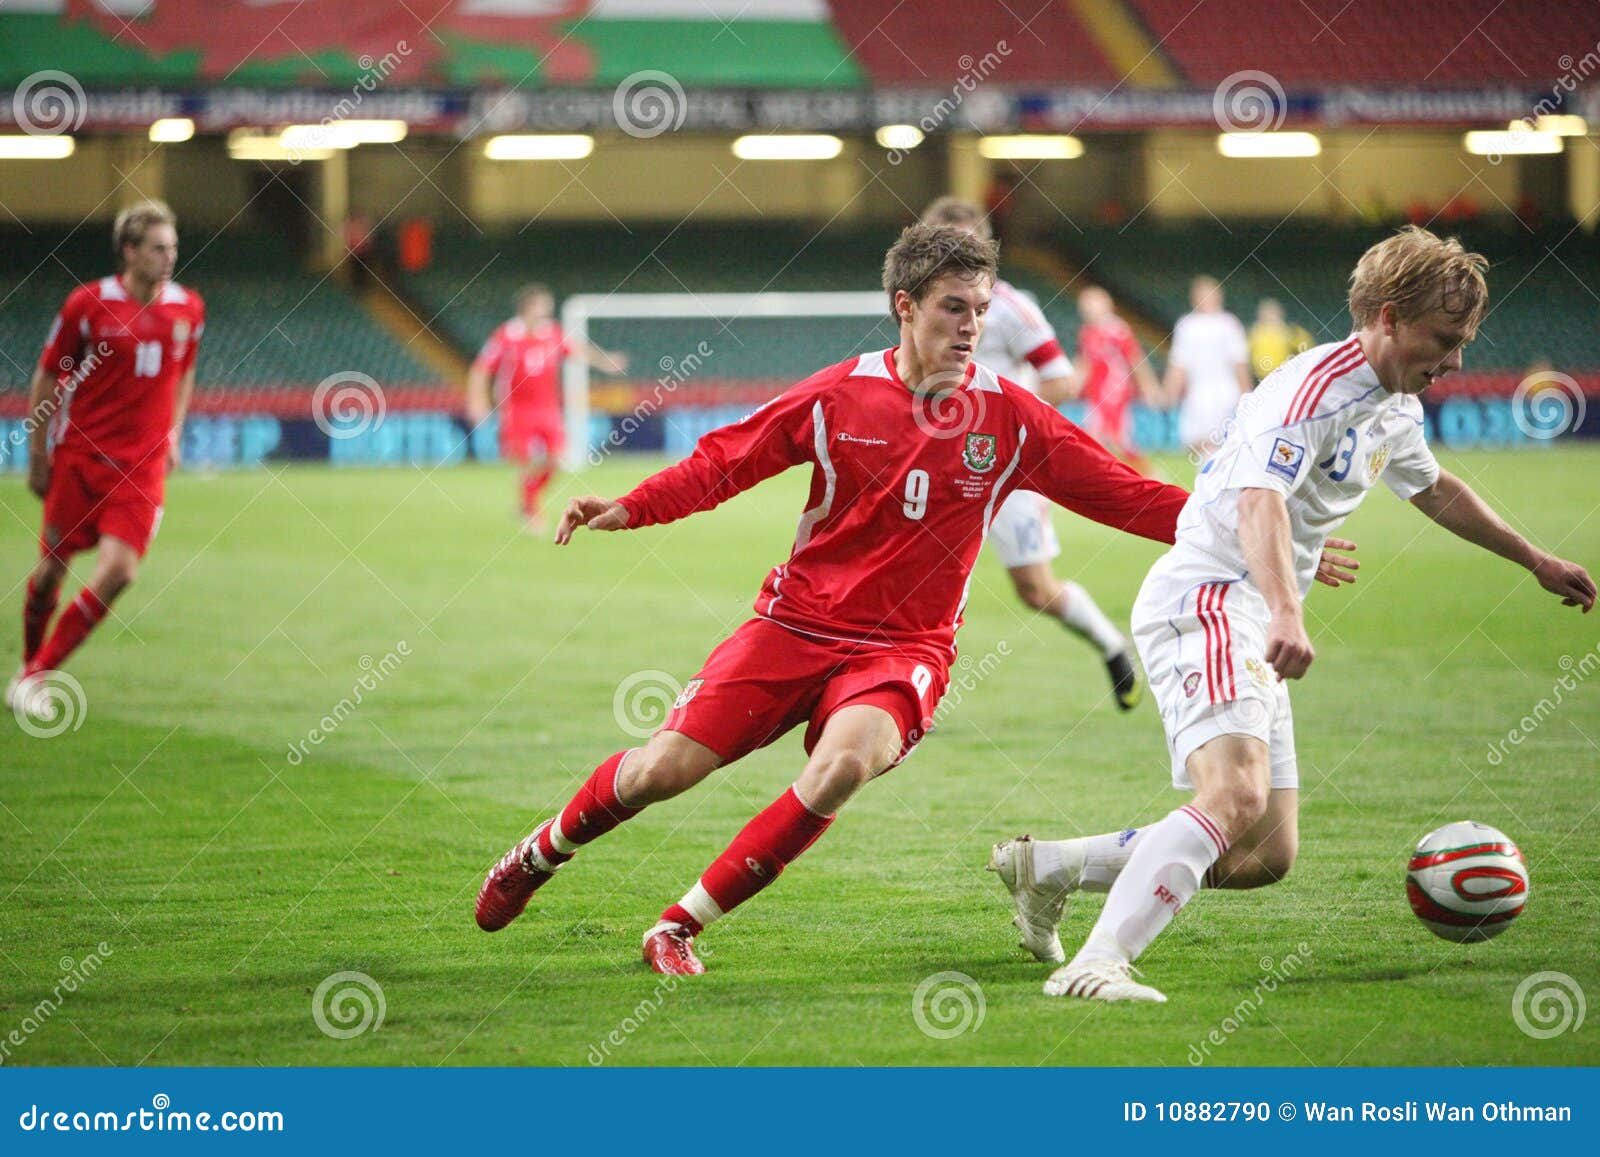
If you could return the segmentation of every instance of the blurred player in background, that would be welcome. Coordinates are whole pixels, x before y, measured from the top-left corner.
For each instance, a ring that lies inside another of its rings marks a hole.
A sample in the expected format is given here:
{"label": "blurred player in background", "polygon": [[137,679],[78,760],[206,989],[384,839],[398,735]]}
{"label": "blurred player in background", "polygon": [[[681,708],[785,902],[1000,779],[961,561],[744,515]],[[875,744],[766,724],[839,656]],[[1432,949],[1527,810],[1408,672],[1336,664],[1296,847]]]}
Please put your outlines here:
{"label": "blurred player in background", "polygon": [[644,936],[644,958],[658,973],[702,973],[692,941],[707,926],[772,882],[830,826],[836,813],[866,782],[901,762],[927,732],[946,685],[971,573],[996,506],[1018,487],[1030,487],[1082,515],[1141,536],[1170,541],[1186,492],[1136,475],[1040,399],[973,362],[996,274],[997,246],[963,229],[920,224],[905,230],[885,257],[883,277],[901,344],[823,369],[742,420],[705,435],[692,454],[615,501],[596,496],[573,499],[556,535],[565,544],[578,527],[612,531],[669,523],[714,506],[795,465],[810,468],[810,494],[789,559],[772,571],[755,603],[756,616],[715,649],[644,749],[616,753],[603,761],[564,809],[504,855],[480,889],[475,919],[486,932],[504,928],[572,855],[649,804],[677,796],[714,772],[804,724],[808,760],[795,783],[748,824],[682,899],[668,907]]}
{"label": "blurred player in background", "polygon": [[500,419],[499,441],[502,456],[522,468],[520,510],[529,531],[542,533],[545,528],[540,509],[540,496],[550,481],[567,446],[562,406],[561,369],[566,356],[580,356],[596,369],[615,374],[625,373],[629,361],[625,354],[603,350],[585,340],[568,337],[554,318],[554,300],[549,288],[539,283],[523,287],[515,297],[516,315],[493,331],[470,368],[467,387],[467,418],[476,427],[498,408]]}
{"label": "blurred player in background", "polygon": [[1201,275],[1192,280],[1190,292],[1191,312],[1180,318],[1174,330],[1164,385],[1168,403],[1179,406],[1179,438],[1195,458],[1204,458],[1220,443],[1221,432],[1233,415],[1241,396],[1254,386],[1248,367],[1249,355],[1246,333],[1238,318],[1225,310],[1222,286],[1212,277]]}
{"label": "blurred player in background", "polygon": [[1133,437],[1131,407],[1136,396],[1152,407],[1161,404],[1161,387],[1131,327],[1116,314],[1111,294],[1099,287],[1089,287],[1080,293],[1077,301],[1080,315],[1078,376],[1074,383],[1075,392],[1088,406],[1084,428],[1123,461],[1142,473],[1150,473],[1148,462],[1138,450]]}
{"label": "blurred player in background", "polygon": [[[7,706],[48,710],[50,698],[36,693],[43,677],[63,664],[133,580],[161,519],[166,474],[179,463],[181,429],[194,384],[194,362],[206,315],[200,295],[171,281],[179,251],[175,215],[163,202],[145,201],[121,210],[111,232],[119,273],[79,287],[69,295],[53,323],[31,382],[29,404],[29,488],[44,501],[39,561],[27,580],[24,605],[22,668],[7,687]],[[98,558],[89,580],[49,630],[71,557],[98,544]]]}
{"label": "blurred player in background", "polygon": [[[1142,694],[1142,685],[1129,643],[1079,583],[1058,579],[1051,564],[1061,553],[1048,502],[1036,493],[1019,490],[1006,499],[996,514],[988,535],[1020,598],[1030,609],[1051,615],[1098,650],[1107,669],[1118,706],[1126,712],[1136,705]],[[1001,376],[1028,388],[1030,374],[1038,379],[1034,392],[1053,408],[1073,395],[1073,369],[1053,329],[1032,299],[1003,280],[997,278],[974,361]],[[948,195],[933,202],[922,215],[924,223],[957,227],[991,241],[990,225],[980,206]]]}
{"label": "blurred player in background", "polygon": [[1251,370],[1256,380],[1261,380],[1290,358],[1311,348],[1314,342],[1311,334],[1302,327],[1288,322],[1281,304],[1273,298],[1264,298],[1258,303],[1256,317],[1248,333],[1248,346]]}
{"label": "blurred player in background", "polygon": [[[1271,885],[1289,873],[1298,846],[1298,771],[1287,682],[1305,675],[1314,658],[1301,606],[1314,578],[1330,581],[1317,559],[1334,532],[1380,481],[1440,526],[1530,571],[1543,588],[1587,613],[1595,604],[1596,585],[1584,568],[1535,547],[1490,509],[1466,483],[1439,468],[1424,438],[1421,393],[1456,369],[1486,310],[1485,259],[1419,228],[1410,227],[1366,251],[1350,281],[1349,304],[1358,332],[1301,354],[1270,375],[1202,473],[1180,519],[1176,546],[1149,571],[1134,608],[1134,633],[1167,729],[1173,786],[1194,793],[1192,801],[1146,828],[1064,841],[1011,840],[996,846],[991,864],[1015,897],[1026,946],[1041,960],[1062,960],[1057,930],[1064,898],[1077,889],[1110,893],[1080,952],[1046,981],[1046,994],[1109,1001],[1165,1001],[1160,991],[1132,979],[1132,963],[1202,887],[1242,889]],[[1352,582],[1352,570],[1334,566],[1333,579]]]}

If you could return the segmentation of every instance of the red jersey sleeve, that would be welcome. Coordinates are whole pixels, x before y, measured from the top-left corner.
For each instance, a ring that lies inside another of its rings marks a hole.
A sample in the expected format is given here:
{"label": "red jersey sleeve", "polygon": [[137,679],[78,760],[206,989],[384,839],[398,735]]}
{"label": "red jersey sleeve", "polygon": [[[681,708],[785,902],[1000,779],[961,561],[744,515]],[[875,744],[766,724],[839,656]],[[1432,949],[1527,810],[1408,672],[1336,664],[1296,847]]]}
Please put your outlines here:
{"label": "red jersey sleeve", "polygon": [[82,329],[92,297],[91,288],[82,285],[69,295],[49,329],[38,365],[53,381],[73,372],[81,355],[84,340]]}
{"label": "red jersey sleeve", "polygon": [[1169,544],[1174,542],[1178,515],[1190,495],[1182,488],[1145,477],[1115,458],[1084,432],[1034,396],[1013,385],[1006,392],[1015,393],[1025,435],[1017,477],[1017,488],[1035,491],[1067,509],[1108,526]]}
{"label": "red jersey sleeve", "polygon": [[493,331],[474,360],[473,368],[493,375],[505,352],[503,325]]}
{"label": "red jersey sleeve", "polygon": [[813,444],[815,432],[814,408],[820,404],[815,379],[806,380],[738,422],[711,431],[700,439],[690,457],[648,478],[618,501],[630,512],[629,529],[671,522],[701,511],[709,510],[735,495],[792,466],[815,460]]}

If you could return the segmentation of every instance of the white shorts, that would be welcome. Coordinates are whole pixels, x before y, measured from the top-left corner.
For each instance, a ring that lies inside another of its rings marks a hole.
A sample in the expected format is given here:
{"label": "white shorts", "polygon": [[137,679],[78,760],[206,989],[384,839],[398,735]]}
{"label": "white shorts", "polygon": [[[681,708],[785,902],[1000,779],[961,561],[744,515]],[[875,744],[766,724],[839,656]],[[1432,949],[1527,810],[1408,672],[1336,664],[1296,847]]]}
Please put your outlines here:
{"label": "white shorts", "polygon": [[1265,603],[1254,587],[1220,561],[1191,550],[1176,547],[1156,563],[1143,583],[1132,611],[1132,633],[1168,738],[1174,787],[1193,789],[1185,762],[1194,749],[1225,733],[1253,736],[1268,744],[1271,788],[1298,788],[1298,770],[1288,689],[1264,659],[1268,616]]}
{"label": "white shorts", "polygon": [[1002,504],[989,529],[989,537],[1003,565],[1009,569],[1050,561],[1060,555],[1061,550],[1050,514],[1050,503],[1042,496],[1033,492],[1019,490],[1012,493]]}

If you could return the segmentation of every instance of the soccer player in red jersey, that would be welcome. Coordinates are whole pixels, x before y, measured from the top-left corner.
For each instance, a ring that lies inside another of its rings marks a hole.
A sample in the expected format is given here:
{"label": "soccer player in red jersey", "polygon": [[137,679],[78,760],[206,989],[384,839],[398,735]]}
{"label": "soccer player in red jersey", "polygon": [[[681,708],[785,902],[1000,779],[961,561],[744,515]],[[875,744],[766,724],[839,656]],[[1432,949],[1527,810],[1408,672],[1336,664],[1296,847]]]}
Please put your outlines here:
{"label": "soccer player in red jersey", "polygon": [[710,508],[794,465],[811,468],[810,494],[789,559],[771,572],[755,604],[756,616],[715,649],[646,746],[604,759],[565,808],[509,851],[486,878],[475,906],[477,923],[488,932],[504,927],[577,850],[650,805],[683,792],[713,772],[804,724],[808,760],[795,783],[748,824],[680,901],[669,906],[645,936],[644,957],[658,973],[689,974],[704,971],[692,948],[696,934],[770,883],[827,829],[839,809],[864,783],[901,762],[928,730],[947,682],[970,575],[996,509],[1009,493],[1023,487],[1103,524],[1169,543],[1187,492],[1137,475],[1032,393],[972,363],[996,275],[997,246],[957,227],[917,224],[904,232],[885,258],[884,279],[901,344],[821,370],[743,420],[703,436],[693,454],[616,500],[586,496],[570,502],[555,538],[565,545],[578,527],[610,531],[664,524]]}
{"label": "soccer player in red jersey", "polygon": [[1089,406],[1084,428],[1116,456],[1142,473],[1149,473],[1148,464],[1134,443],[1130,410],[1136,395],[1153,405],[1160,402],[1161,389],[1140,344],[1127,323],[1116,314],[1111,295],[1100,287],[1090,287],[1079,293],[1078,304],[1081,317],[1077,393]]}
{"label": "soccer player in red jersey", "polygon": [[[193,388],[195,356],[204,326],[205,307],[199,295],[171,280],[179,247],[174,214],[163,202],[147,201],[123,209],[115,218],[112,243],[122,271],[73,290],[53,323],[30,387],[29,487],[44,500],[40,558],[25,584],[23,666],[6,690],[8,707],[21,695],[26,710],[38,678],[63,665],[134,578],[161,518],[166,473],[178,465],[181,428]],[[99,544],[94,574],[49,630],[71,556]]]}
{"label": "soccer player in red jersey", "polygon": [[543,532],[539,500],[567,447],[562,410],[561,369],[567,355],[580,356],[596,369],[619,374],[626,371],[628,360],[625,354],[603,350],[584,340],[567,336],[553,316],[553,298],[547,286],[532,283],[516,295],[517,315],[494,330],[469,370],[467,406],[468,419],[475,427],[491,414],[491,381],[498,396],[501,423],[499,435],[501,455],[522,468],[521,512],[531,530]]}

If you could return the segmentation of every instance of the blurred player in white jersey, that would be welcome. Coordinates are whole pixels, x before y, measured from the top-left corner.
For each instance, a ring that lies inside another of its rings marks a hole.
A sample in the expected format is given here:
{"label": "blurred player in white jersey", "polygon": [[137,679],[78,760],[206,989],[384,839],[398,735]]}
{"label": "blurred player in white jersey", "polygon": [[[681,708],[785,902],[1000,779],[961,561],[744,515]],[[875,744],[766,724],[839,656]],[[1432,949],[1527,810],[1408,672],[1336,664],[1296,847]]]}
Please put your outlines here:
{"label": "blurred player in white jersey", "polygon": [[1180,318],[1174,330],[1164,384],[1169,404],[1179,405],[1179,438],[1191,453],[1203,457],[1217,448],[1242,395],[1252,389],[1247,335],[1239,318],[1225,310],[1221,284],[1207,275],[1194,278],[1190,291],[1191,312]]}
{"label": "blurred player in white jersey", "polygon": [[1488,507],[1466,483],[1439,468],[1424,438],[1420,393],[1457,368],[1486,310],[1485,259],[1413,226],[1367,250],[1353,274],[1348,304],[1358,330],[1349,338],[1299,354],[1267,377],[1215,456],[1208,460],[1180,517],[1176,545],[1148,573],[1133,611],[1134,635],[1167,731],[1174,787],[1195,792],[1192,801],[1146,828],[1057,842],[1016,839],[997,845],[991,863],[1016,900],[1025,945],[1041,960],[1063,959],[1057,929],[1065,896],[1076,890],[1109,892],[1100,917],[1076,957],[1047,980],[1045,993],[1091,999],[1164,1001],[1162,993],[1131,978],[1131,964],[1201,887],[1245,889],[1275,883],[1289,871],[1297,852],[1298,774],[1286,680],[1303,677],[1315,657],[1301,610],[1312,581],[1353,581],[1353,559],[1317,560],[1324,546],[1350,546],[1328,538],[1380,480],[1443,528],[1529,570],[1543,588],[1586,613],[1595,605],[1596,585],[1584,568],[1533,546]]}
{"label": "blurred player in white jersey", "polygon": [[[1021,600],[1032,609],[1055,617],[1102,653],[1118,706],[1124,711],[1134,708],[1144,692],[1128,642],[1079,583],[1058,579],[1050,563],[1061,553],[1047,500],[1035,493],[1020,490],[1008,497],[994,517],[989,536]],[[1069,399],[1074,391],[1073,371],[1055,333],[1034,300],[1005,281],[997,279],[974,361],[1003,377],[1030,388],[1053,407]],[[949,195],[933,202],[923,214],[924,223],[956,226],[989,241],[993,234],[983,210],[975,204]]]}

